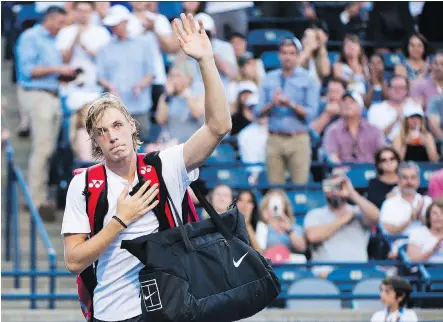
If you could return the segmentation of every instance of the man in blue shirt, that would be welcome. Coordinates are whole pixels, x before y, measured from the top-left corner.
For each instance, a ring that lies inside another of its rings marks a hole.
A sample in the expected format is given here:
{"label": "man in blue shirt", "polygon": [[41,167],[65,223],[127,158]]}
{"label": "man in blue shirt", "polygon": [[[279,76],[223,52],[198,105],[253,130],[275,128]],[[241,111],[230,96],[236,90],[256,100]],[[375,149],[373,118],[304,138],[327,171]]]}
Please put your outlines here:
{"label": "man in blue shirt", "polygon": [[55,206],[49,203],[47,189],[49,170],[49,161],[55,149],[60,128],[62,112],[58,95],[59,84],[58,77],[63,76],[71,77],[75,76],[75,69],[62,63],[61,53],[56,48],[56,35],[65,24],[66,16],[64,9],[57,7],[49,7],[43,17],[43,22],[27,30],[19,37],[16,50],[17,62],[18,100],[22,110],[30,115],[30,123],[32,134],[32,142],[28,173],[29,177],[29,185],[34,204],[38,208],[43,219],[48,220],[54,220]]}
{"label": "man in blue shirt", "polygon": [[131,114],[139,124],[139,132],[142,139],[148,136],[150,121],[150,111],[152,106],[151,85],[154,78],[154,70],[152,49],[149,42],[140,37],[136,38],[129,35],[127,27],[128,22],[131,18],[131,14],[127,8],[120,5],[115,5],[109,9],[109,11],[103,21],[105,25],[110,27],[114,36],[107,45],[100,50],[97,56],[98,81],[110,92],[120,97]]}
{"label": "man in blue shirt", "polygon": [[306,184],[308,180],[311,161],[311,147],[309,133],[309,124],[317,114],[320,96],[320,83],[304,68],[297,66],[297,59],[301,49],[301,44],[298,39],[285,38],[280,45],[279,56],[282,68],[269,72],[263,81],[260,91],[260,102],[256,109],[256,115],[261,117],[269,114],[269,136],[266,151],[266,159],[269,182],[273,184],[281,184],[285,182],[285,171],[287,167],[291,174],[292,182],[296,184]]}

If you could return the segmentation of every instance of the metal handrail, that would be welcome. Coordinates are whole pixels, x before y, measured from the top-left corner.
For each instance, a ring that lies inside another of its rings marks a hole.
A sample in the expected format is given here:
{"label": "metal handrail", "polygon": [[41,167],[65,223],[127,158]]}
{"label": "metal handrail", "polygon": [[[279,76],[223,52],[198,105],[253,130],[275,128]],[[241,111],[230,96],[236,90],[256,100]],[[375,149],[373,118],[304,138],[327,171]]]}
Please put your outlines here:
{"label": "metal handrail", "polygon": [[[30,226],[30,271],[37,270],[37,231],[41,238],[48,255],[49,271],[55,271],[57,265],[56,252],[42,220],[34,204],[25,179],[20,168],[14,164],[14,153],[13,148],[10,142],[6,140],[5,147],[7,166],[7,198],[6,231],[6,260],[11,261],[11,245],[14,251],[13,266],[15,271],[20,271],[21,263],[21,254],[19,224],[19,210],[18,187],[20,187],[27,205],[28,205],[31,217]],[[31,281],[31,294],[35,294],[37,290],[36,275],[30,275]],[[50,275],[49,290],[50,294],[55,294],[55,276]],[[16,274],[14,277],[14,284],[15,288],[20,288],[20,275]],[[30,305],[32,309],[36,308],[36,301],[32,296]],[[49,308],[55,308],[55,303],[52,298],[49,301]],[[13,237],[13,245],[10,244]]]}

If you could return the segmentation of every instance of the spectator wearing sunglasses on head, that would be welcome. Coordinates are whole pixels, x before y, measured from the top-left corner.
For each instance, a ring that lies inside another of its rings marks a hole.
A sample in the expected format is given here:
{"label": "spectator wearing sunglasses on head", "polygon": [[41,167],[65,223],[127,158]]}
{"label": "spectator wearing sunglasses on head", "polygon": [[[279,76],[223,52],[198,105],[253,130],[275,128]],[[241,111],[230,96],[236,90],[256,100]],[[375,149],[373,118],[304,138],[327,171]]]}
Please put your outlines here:
{"label": "spectator wearing sunglasses on head", "polygon": [[346,162],[374,162],[374,154],[384,145],[384,135],[379,129],[369,123],[366,119],[362,118],[362,112],[364,108],[363,98],[358,92],[348,92],[343,95],[340,107],[340,118],[328,127],[323,140],[323,148],[333,162],[337,163]]}

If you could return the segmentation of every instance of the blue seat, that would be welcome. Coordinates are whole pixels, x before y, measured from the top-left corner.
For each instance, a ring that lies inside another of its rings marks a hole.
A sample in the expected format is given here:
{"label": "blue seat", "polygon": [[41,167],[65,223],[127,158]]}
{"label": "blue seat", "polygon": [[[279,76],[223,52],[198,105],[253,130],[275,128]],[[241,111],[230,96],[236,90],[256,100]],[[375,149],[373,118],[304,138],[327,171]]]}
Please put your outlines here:
{"label": "blue seat", "polygon": [[168,18],[170,20],[172,19],[180,16],[180,14],[183,10],[182,2],[180,1],[170,1],[166,2],[160,1],[156,3],[158,3],[158,12],[162,14]]}
{"label": "blue seat", "polygon": [[358,164],[353,164],[349,166],[349,170],[347,173],[347,175],[351,181],[355,188],[367,188],[368,183],[370,179],[376,177],[376,172],[375,165],[373,164],[364,164],[356,163]]}
{"label": "blue seat", "polygon": [[[383,280],[382,278],[368,278],[357,283],[353,290],[353,295],[371,294],[378,295],[380,291],[380,286]],[[380,300],[378,299],[357,299],[353,300],[352,305],[353,308],[359,310],[367,310],[376,311],[384,308]]]}
{"label": "blue seat", "polygon": [[345,292],[349,292],[353,289],[355,284],[362,280],[370,278],[378,278],[382,279],[386,277],[386,274],[383,272],[374,268],[347,268],[344,267],[335,269],[328,275],[327,279],[332,282],[333,282],[339,287],[341,291]]}
{"label": "blue seat", "polygon": [[313,278],[314,276],[311,271],[312,270],[289,267],[285,267],[284,265],[282,266],[278,266],[274,268],[274,271],[277,277],[281,283],[282,288],[282,292],[285,293],[287,292],[289,286],[293,283],[299,280],[306,278]]}
{"label": "blue seat", "polygon": [[276,51],[267,51],[263,53],[262,52],[261,57],[265,70],[267,71],[275,69],[280,68],[281,64],[278,56],[278,52]]}
{"label": "blue seat", "polygon": [[21,5],[19,12],[17,14],[16,26],[20,28],[26,20],[27,21],[38,21],[42,18],[42,14],[36,11],[36,7],[35,4],[23,4],[25,5]]}
{"label": "blue seat", "polygon": [[331,64],[333,64],[337,62],[340,56],[340,52],[330,51],[329,53],[328,51],[328,56]]}
{"label": "blue seat", "polygon": [[324,206],[326,203],[325,197],[323,192],[320,188],[318,189],[309,189],[302,187],[293,189],[287,191],[287,194],[291,202],[292,207],[295,214],[305,214],[310,210]]}
{"label": "blue seat", "polygon": [[247,42],[249,46],[258,46],[262,45],[269,46],[278,46],[282,40],[282,39],[287,37],[290,38],[294,37],[294,34],[290,31],[282,29],[256,29],[248,32]]}
{"label": "blue seat", "polygon": [[248,181],[249,175],[244,168],[216,168],[209,167],[202,169],[201,179],[206,181],[208,188],[212,188],[218,184],[224,184],[228,185],[233,188],[244,187],[249,185]]}
{"label": "blue seat", "polygon": [[404,55],[401,53],[384,53],[382,55],[385,67],[385,69],[394,69],[396,65],[405,61],[406,60]]}
{"label": "blue seat", "polygon": [[220,144],[214,151],[208,159],[206,163],[210,164],[219,163],[231,163],[236,161],[236,153],[233,147],[229,144]]}
{"label": "blue seat", "polygon": [[[293,283],[288,289],[288,294],[301,295],[315,295],[319,294],[332,295],[339,295],[340,293],[339,289],[331,282],[326,280],[315,278],[306,278]],[[287,308],[297,310],[342,310],[341,301],[338,297],[337,299],[287,299]]]}
{"label": "blue seat", "polygon": [[443,163],[419,162],[418,164],[420,168],[420,188],[427,189],[428,185],[429,185],[429,181],[433,173],[443,168]]}
{"label": "blue seat", "polygon": [[431,267],[427,267],[426,269],[430,276],[430,290],[433,291],[443,291],[443,265],[438,265],[440,266]]}

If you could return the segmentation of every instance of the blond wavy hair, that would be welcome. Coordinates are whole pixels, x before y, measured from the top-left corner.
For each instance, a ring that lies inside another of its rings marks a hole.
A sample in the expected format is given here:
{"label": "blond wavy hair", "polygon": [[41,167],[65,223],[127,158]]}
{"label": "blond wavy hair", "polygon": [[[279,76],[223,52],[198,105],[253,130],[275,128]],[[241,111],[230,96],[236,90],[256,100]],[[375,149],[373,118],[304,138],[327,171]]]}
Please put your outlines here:
{"label": "blond wavy hair", "polygon": [[263,218],[263,214],[268,208],[269,202],[272,195],[276,195],[280,196],[283,200],[284,208],[283,210],[286,216],[288,216],[291,221],[292,224],[294,220],[293,211],[293,209],[290,200],[285,191],[281,189],[272,189],[274,190],[269,190],[264,196],[261,203],[259,208],[262,220]]}
{"label": "blond wavy hair", "polygon": [[[112,94],[108,93],[104,93],[100,98],[91,103],[86,116],[85,123],[86,129],[92,141],[92,155],[95,160],[100,161],[104,161],[104,156],[102,151],[95,141],[95,130],[98,123],[103,116],[104,112],[108,109],[112,108],[116,109],[121,112],[129,123],[133,122],[137,127],[138,123],[131,115],[127,110],[122,101],[116,96]],[[136,130],[132,136],[133,147],[136,152],[141,145],[142,145],[142,141],[138,137],[138,130]]]}

